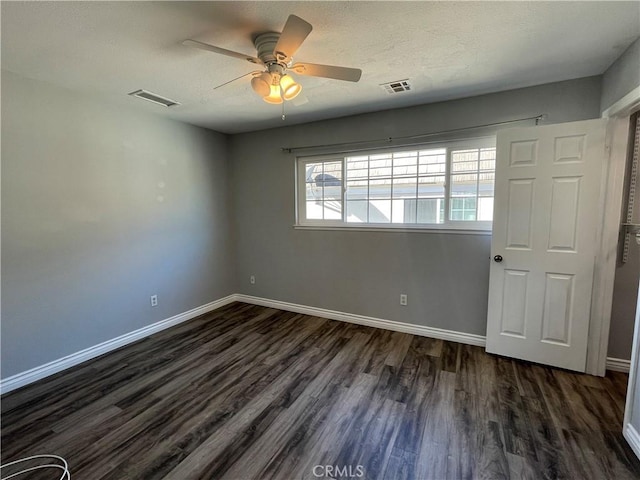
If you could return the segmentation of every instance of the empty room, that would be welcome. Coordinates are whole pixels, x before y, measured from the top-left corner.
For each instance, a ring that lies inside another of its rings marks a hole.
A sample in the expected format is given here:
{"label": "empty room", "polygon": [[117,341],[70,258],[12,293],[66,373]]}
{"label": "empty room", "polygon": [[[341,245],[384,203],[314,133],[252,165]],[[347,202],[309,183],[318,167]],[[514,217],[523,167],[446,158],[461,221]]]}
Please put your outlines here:
{"label": "empty room", "polygon": [[640,479],[640,191],[640,2],[274,1],[193,2],[1,1],[1,163],[0,478],[97,480],[496,479]]}

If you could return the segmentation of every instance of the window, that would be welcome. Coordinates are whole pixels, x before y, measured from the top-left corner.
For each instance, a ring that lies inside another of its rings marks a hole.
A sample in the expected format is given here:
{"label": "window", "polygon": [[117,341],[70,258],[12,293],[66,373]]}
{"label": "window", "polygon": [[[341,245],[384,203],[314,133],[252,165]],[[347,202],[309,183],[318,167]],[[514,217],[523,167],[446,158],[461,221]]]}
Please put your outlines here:
{"label": "window", "polygon": [[493,212],[495,164],[495,137],[455,142],[352,154],[340,154],[298,158],[297,170],[298,184],[298,224],[304,226],[342,226],[432,228],[449,228],[490,230]]}

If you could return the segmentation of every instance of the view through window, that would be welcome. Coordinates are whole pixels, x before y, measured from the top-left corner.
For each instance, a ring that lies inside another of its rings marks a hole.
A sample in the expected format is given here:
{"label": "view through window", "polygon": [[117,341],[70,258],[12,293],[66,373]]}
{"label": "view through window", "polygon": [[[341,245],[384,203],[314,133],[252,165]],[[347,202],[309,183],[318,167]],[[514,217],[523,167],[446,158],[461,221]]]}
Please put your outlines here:
{"label": "view through window", "polygon": [[495,165],[495,139],[478,139],[442,145],[384,151],[316,157],[302,157],[298,159],[298,223],[302,225],[356,225],[361,224],[378,225],[443,226],[456,224],[465,228],[490,228],[493,212]]}

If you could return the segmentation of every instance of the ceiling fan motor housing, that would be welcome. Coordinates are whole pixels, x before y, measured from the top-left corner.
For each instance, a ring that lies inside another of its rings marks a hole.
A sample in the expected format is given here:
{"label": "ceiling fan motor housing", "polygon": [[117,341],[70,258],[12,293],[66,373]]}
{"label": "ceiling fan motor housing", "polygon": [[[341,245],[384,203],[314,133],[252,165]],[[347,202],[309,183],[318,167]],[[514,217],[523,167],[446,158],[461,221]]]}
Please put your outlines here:
{"label": "ceiling fan motor housing", "polygon": [[254,42],[257,52],[258,57],[265,65],[269,65],[275,63],[281,64],[286,69],[286,58],[283,54],[277,55],[275,51],[276,46],[280,37],[280,33],[274,32],[266,32],[255,37]]}
{"label": "ceiling fan motor housing", "polygon": [[220,54],[263,65],[266,70],[250,72],[252,76],[251,84],[254,91],[269,103],[280,103],[284,100],[291,100],[299,94],[302,88],[287,72],[288,68],[294,72],[302,75],[317,76],[355,82],[359,80],[362,72],[358,69],[326,65],[303,63],[293,64],[293,56],[312,30],[312,25],[295,15],[289,15],[282,32],[266,32],[257,35],[252,39],[257,52],[257,57],[247,55],[191,39],[185,40],[183,44]]}

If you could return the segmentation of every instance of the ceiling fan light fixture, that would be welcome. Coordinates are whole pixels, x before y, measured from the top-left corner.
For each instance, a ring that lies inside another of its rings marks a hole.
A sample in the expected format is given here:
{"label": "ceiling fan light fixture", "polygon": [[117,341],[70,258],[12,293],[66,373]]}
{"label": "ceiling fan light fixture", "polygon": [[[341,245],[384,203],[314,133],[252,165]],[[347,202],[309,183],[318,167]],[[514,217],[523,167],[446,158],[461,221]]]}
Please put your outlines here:
{"label": "ceiling fan light fixture", "polygon": [[251,81],[251,85],[255,92],[263,98],[268,96],[271,92],[272,79],[271,74],[267,72],[264,72],[259,75],[253,77]]}
{"label": "ceiling fan light fixture", "polygon": [[198,41],[190,39],[183,41],[183,44],[218,54],[243,60],[264,67],[265,71],[253,71],[217,86],[216,89],[252,74],[251,84],[252,89],[268,103],[283,105],[284,113],[284,101],[296,99],[303,87],[285,72],[289,71],[302,75],[320,77],[352,82],[356,82],[360,80],[362,73],[360,69],[329,65],[306,63],[293,63],[293,57],[313,29],[312,25],[296,15],[289,15],[281,33],[270,31],[258,34],[252,39],[258,56],[248,55]]}
{"label": "ceiling fan light fixture", "polygon": [[291,100],[295,98],[302,90],[302,86],[293,80],[291,76],[287,75],[283,75],[280,81],[280,87],[282,88],[283,96],[285,100]]}
{"label": "ceiling fan light fixture", "polygon": [[281,104],[283,101],[281,96],[280,87],[279,85],[271,85],[270,88],[270,92],[268,96],[263,97],[263,100],[268,103],[273,104]]}

